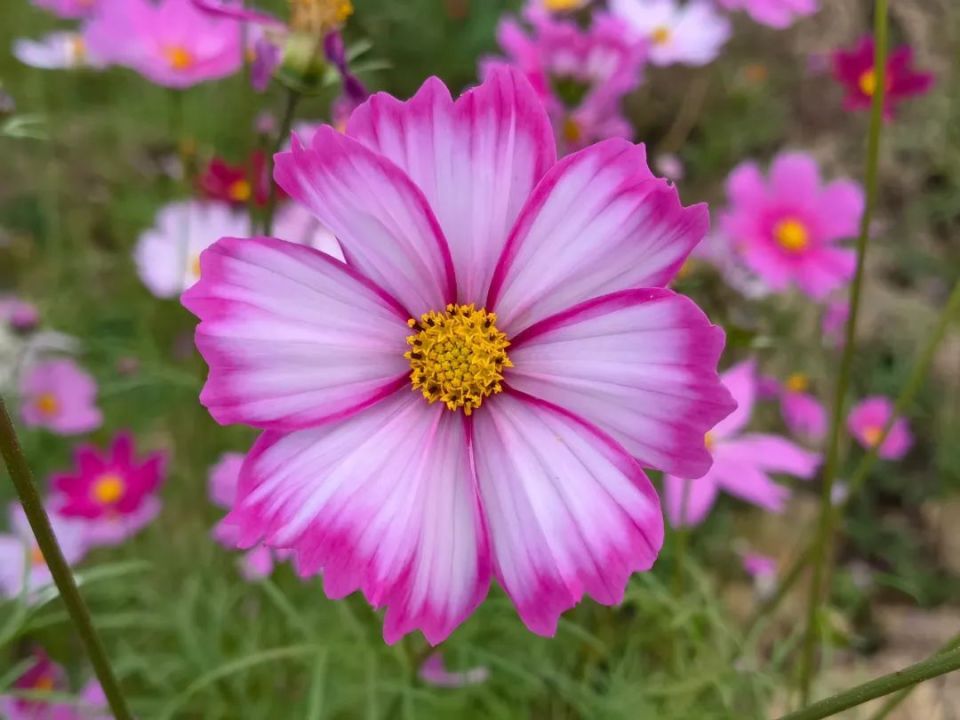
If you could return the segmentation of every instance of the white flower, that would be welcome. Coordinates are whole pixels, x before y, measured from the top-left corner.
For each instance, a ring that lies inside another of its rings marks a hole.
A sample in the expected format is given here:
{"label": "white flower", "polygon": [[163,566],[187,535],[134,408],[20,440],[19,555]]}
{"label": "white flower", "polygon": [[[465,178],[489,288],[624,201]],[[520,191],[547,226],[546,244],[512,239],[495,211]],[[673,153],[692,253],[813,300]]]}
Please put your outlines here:
{"label": "white flower", "polygon": [[731,22],[715,10],[712,4],[703,0],[693,0],[683,5],[673,0],[611,0],[610,5],[612,12],[630,24],[634,31],[649,43],[649,61],[657,65],[668,65],[678,63],[690,65],[704,65],[716,58],[721,48],[731,34]]}
{"label": "white flower", "polygon": [[82,67],[100,68],[106,65],[88,52],[82,36],[74,32],[54,32],[38,40],[22,38],[15,41],[13,47],[13,55],[23,63],[30,66],[45,69],[70,69]]}

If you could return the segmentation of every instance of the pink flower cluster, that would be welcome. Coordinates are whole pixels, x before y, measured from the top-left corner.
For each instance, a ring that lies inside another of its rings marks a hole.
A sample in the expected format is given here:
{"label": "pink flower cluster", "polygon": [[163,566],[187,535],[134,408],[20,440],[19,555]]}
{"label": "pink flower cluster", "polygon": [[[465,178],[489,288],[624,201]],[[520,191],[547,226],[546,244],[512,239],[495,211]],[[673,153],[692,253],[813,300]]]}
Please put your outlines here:
{"label": "pink flower cluster", "polygon": [[[25,698],[12,695],[0,696],[0,716],[5,720],[108,720],[112,717],[107,707],[106,698],[99,683],[92,679],[79,692],[79,703],[39,698]],[[49,694],[64,695],[68,690],[67,676],[63,668],[52,661],[45,651],[38,649],[33,652],[33,663],[13,682],[13,689],[20,692],[40,695]]]}

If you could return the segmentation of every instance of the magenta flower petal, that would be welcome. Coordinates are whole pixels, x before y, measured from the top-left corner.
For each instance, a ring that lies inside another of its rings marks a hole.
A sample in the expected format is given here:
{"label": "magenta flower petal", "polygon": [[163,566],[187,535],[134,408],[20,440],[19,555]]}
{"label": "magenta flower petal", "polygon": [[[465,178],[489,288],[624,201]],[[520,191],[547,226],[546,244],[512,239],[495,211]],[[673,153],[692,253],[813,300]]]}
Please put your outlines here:
{"label": "magenta flower petal", "polygon": [[693,248],[704,237],[710,219],[705,205],[682,208],[676,190],[654,177],[647,166],[644,148],[622,140],[608,140],[566,157],[554,166],[537,187],[522,212],[495,271],[487,303],[497,311],[501,329],[512,335],[544,318],[596,296],[637,287],[661,287],[671,280]]}
{"label": "magenta flower petal", "polygon": [[630,290],[589,301],[534,325],[514,339],[510,354],[516,367],[506,372],[506,382],[512,387],[570,410],[609,434],[644,465],[659,468],[676,475],[694,477],[705,474],[712,461],[702,442],[704,435],[734,408],[733,400],[719,382],[715,367],[724,346],[724,334],[688,299],[669,290]]}
{"label": "magenta flower petal", "polygon": [[244,459],[244,455],[240,453],[228,453],[223,454],[217,464],[211,469],[209,479],[209,493],[211,501],[224,508],[231,508],[236,498],[238,481]]}
{"label": "magenta flower petal", "polygon": [[[875,447],[879,441],[882,431],[893,414],[894,406],[891,400],[883,396],[873,396],[864,399],[851,410],[847,420],[848,430],[866,450]],[[898,460],[905,456],[914,443],[906,418],[897,418],[878,453],[880,458],[892,460]]]}
{"label": "magenta flower petal", "polygon": [[815,442],[823,439],[826,435],[828,422],[826,409],[816,397],[808,393],[785,390],[781,398],[781,413],[785,423],[791,432],[802,437]]}
{"label": "magenta flower petal", "polygon": [[723,374],[722,379],[724,385],[736,402],[736,408],[717,424],[710,433],[714,438],[719,439],[741,434],[752,416],[758,389],[758,383],[756,363],[754,359],[748,359],[730,368]]}
{"label": "magenta flower petal", "polygon": [[521,393],[512,392],[496,398],[474,416],[474,450],[481,498],[490,530],[495,574],[529,629],[541,635],[553,636],[560,614],[577,604],[585,593],[609,606],[621,602],[629,574],[651,568],[663,543],[663,523],[656,493],[639,464],[606,434],[571,413]]}
{"label": "magenta flower petal", "polygon": [[673,527],[688,527],[698,525],[704,521],[715,503],[720,490],[710,472],[702,477],[695,479],[683,479],[670,475],[664,476],[664,505],[666,514]]}
{"label": "magenta flower petal", "polygon": [[360,589],[374,606],[387,608],[383,637],[390,644],[412,630],[420,629],[433,645],[442,641],[467,617],[487,593],[490,572],[486,538],[469,457],[467,427],[463,418],[436,406],[428,407],[419,395],[402,390],[377,406],[340,423],[283,434],[265,433],[248,456],[241,479],[238,502],[228,519],[238,525],[242,545],[251,546],[263,539],[268,545],[294,549],[299,572],[307,577],[322,570],[324,589],[330,598],[339,598]]}
{"label": "magenta flower petal", "polygon": [[535,93],[517,72],[493,72],[488,81],[453,101],[446,87],[436,78],[429,79],[408,103],[379,92],[352,114],[347,133],[400,167],[425,195],[449,243],[459,286],[458,302],[482,304],[496,262],[523,204],[545,172],[556,162],[556,152],[549,121]]}
{"label": "magenta flower petal", "polygon": [[819,454],[805,449],[783,437],[769,434],[752,434],[740,435],[726,450],[726,456],[740,458],[751,463],[767,472],[783,473],[802,479],[811,479],[823,460]]}
{"label": "magenta flower petal", "polygon": [[195,341],[211,368],[201,399],[219,423],[248,423],[263,428],[297,428],[345,417],[380,400],[402,384],[410,368],[405,358],[408,314],[388,295],[347,266],[314,249],[269,238],[242,240],[223,238],[201,255],[202,279],[182,297],[183,305],[200,318]]}

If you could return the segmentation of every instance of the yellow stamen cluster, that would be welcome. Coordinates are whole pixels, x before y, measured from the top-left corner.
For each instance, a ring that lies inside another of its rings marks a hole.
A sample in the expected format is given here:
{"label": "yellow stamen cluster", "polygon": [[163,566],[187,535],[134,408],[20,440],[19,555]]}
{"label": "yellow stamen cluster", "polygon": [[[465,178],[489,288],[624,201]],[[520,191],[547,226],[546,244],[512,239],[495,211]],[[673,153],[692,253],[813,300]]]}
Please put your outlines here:
{"label": "yellow stamen cluster", "polygon": [[99,503],[103,505],[110,505],[115,503],[121,499],[125,492],[125,484],[123,478],[115,473],[106,473],[98,478],[92,486],[92,496]]}
{"label": "yellow stamen cluster", "polygon": [[809,377],[803,373],[793,373],[786,379],[785,386],[790,392],[801,393],[806,392],[809,388],[810,384]]}
{"label": "yellow stamen cluster", "polygon": [[31,548],[30,557],[30,562],[33,567],[40,567],[46,565],[46,560],[39,546],[35,545]]}
{"label": "yellow stamen cluster", "polygon": [[871,447],[877,447],[879,444],[883,434],[883,428],[878,426],[869,426],[862,432],[867,445]]}
{"label": "yellow stamen cluster", "polygon": [[55,680],[50,674],[44,674],[35,680],[31,690],[49,692],[55,690]]}
{"label": "yellow stamen cluster", "polygon": [[583,130],[578,121],[571,117],[567,117],[563,122],[562,129],[562,135],[565,141],[571,144],[575,144],[580,142],[583,136]]}
{"label": "yellow stamen cluster", "polygon": [[669,42],[672,36],[672,33],[669,27],[665,26],[659,26],[653,30],[649,38],[654,45],[663,45]]}
{"label": "yellow stamen cluster", "polygon": [[189,69],[195,64],[195,60],[191,52],[182,46],[178,45],[174,45],[163,48],[162,53],[172,69],[176,71],[184,71]]}
{"label": "yellow stamen cluster", "polygon": [[342,25],[353,13],[354,9],[351,0],[290,0],[291,6],[291,18],[290,25],[296,31],[319,36]]}
{"label": "yellow stamen cluster", "polygon": [[872,67],[861,74],[858,83],[860,89],[866,96],[871,97],[873,96],[877,89],[877,77],[876,72]]}
{"label": "yellow stamen cluster", "polygon": [[567,12],[578,9],[584,4],[584,0],[544,0],[544,7],[551,12]]}
{"label": "yellow stamen cluster", "polygon": [[805,251],[809,244],[809,233],[805,225],[801,222],[793,218],[787,218],[777,223],[774,229],[774,236],[777,243],[784,249],[793,253],[799,253]]}
{"label": "yellow stamen cluster", "polygon": [[227,189],[227,193],[231,200],[235,202],[246,202],[252,197],[252,188],[250,182],[241,178],[232,182]]}
{"label": "yellow stamen cluster", "polygon": [[444,312],[429,312],[421,316],[419,322],[411,318],[407,324],[418,331],[406,339],[411,348],[404,356],[410,361],[412,388],[420,390],[430,404],[441,400],[451,412],[461,408],[467,416],[480,406],[486,397],[502,391],[503,370],[512,366],[506,352],[509,342],[505,334],[496,328],[496,315],[470,305],[449,304]]}
{"label": "yellow stamen cluster", "polygon": [[707,432],[704,437],[704,444],[707,451],[712,452],[715,446],[715,438],[712,432]]}
{"label": "yellow stamen cluster", "polygon": [[35,402],[37,410],[44,416],[49,417],[55,416],[59,411],[60,408],[58,398],[52,393],[47,392],[39,395]]}

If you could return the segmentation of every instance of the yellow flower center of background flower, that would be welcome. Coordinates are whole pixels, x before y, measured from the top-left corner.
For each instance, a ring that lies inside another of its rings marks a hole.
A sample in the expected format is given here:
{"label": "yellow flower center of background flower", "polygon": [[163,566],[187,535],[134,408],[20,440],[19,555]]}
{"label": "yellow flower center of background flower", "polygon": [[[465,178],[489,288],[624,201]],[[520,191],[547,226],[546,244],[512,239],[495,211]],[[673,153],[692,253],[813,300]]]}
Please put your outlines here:
{"label": "yellow flower center of background flower", "polygon": [[480,406],[486,397],[502,391],[503,369],[513,366],[506,353],[509,342],[505,334],[496,328],[496,315],[470,305],[449,304],[444,312],[430,312],[422,315],[419,322],[411,318],[407,324],[419,332],[408,337],[407,342],[412,348],[403,356],[410,361],[412,387],[420,390],[430,404],[440,400],[452,411],[462,408],[467,416]]}
{"label": "yellow flower center of background flower", "polygon": [[82,62],[86,56],[86,45],[82,35],[77,34],[70,36],[69,45],[71,60],[76,63]]}
{"label": "yellow flower center of background flower", "polygon": [[583,135],[581,125],[574,119],[569,117],[564,120],[562,128],[563,139],[569,143],[576,143],[580,141]]}
{"label": "yellow flower center of background flower", "polygon": [[809,246],[809,234],[805,225],[799,221],[793,218],[788,218],[778,222],[774,229],[774,236],[778,244],[784,249],[791,252],[798,253],[803,251]]}
{"label": "yellow flower center of background flower", "polygon": [[715,438],[712,432],[707,432],[704,437],[704,443],[705,447],[708,451],[712,451],[715,445]]}
{"label": "yellow flower center of background flower", "polygon": [[659,26],[652,31],[650,38],[652,43],[656,45],[665,45],[671,38],[672,34],[670,28],[666,26]]}
{"label": "yellow flower center of background flower", "polygon": [[166,46],[162,52],[165,58],[173,70],[178,71],[183,71],[192,67],[195,63],[195,59],[190,51],[180,45]]}
{"label": "yellow flower center of background flower", "polygon": [[789,391],[799,393],[806,392],[809,387],[809,377],[803,373],[792,373],[787,379],[785,383],[786,386]]}
{"label": "yellow flower center of background flower", "polygon": [[45,392],[38,396],[35,403],[37,409],[42,415],[50,417],[56,415],[59,411],[59,402],[57,398],[53,393]]}
{"label": "yellow flower center of background flower", "polygon": [[544,0],[544,7],[551,12],[564,12],[573,10],[579,8],[582,3],[582,0]]}
{"label": "yellow flower center of background flower", "polygon": [[871,447],[875,447],[879,445],[883,432],[883,428],[879,426],[868,426],[863,432],[865,443]]}
{"label": "yellow flower center of background flower", "polygon": [[250,183],[244,179],[239,179],[230,184],[228,191],[228,195],[234,202],[245,202],[249,200],[252,194],[252,189]]}
{"label": "yellow flower center of background flower", "polygon": [[31,689],[48,692],[53,690],[55,687],[55,682],[53,677],[49,674],[45,674],[36,679]]}
{"label": "yellow flower center of background flower", "polygon": [[200,278],[201,270],[200,255],[194,255],[190,260],[189,267],[189,271],[192,276],[196,278]]}
{"label": "yellow flower center of background flower", "polygon": [[114,504],[121,499],[125,491],[125,484],[123,478],[115,473],[107,473],[98,478],[95,482],[92,489],[92,494],[95,500],[101,504],[106,505]]}
{"label": "yellow flower center of background flower", "polygon": [[33,566],[37,567],[46,565],[46,561],[44,556],[38,545],[34,545],[31,550],[30,557],[30,561]]}
{"label": "yellow flower center of background flower", "polygon": [[867,96],[872,97],[877,88],[877,76],[875,70],[872,68],[862,73],[860,77],[858,83],[860,90]]}
{"label": "yellow flower center of background flower", "polygon": [[351,0],[290,0],[291,8],[291,27],[296,31],[317,35],[321,35],[342,24],[353,14],[354,9]]}

